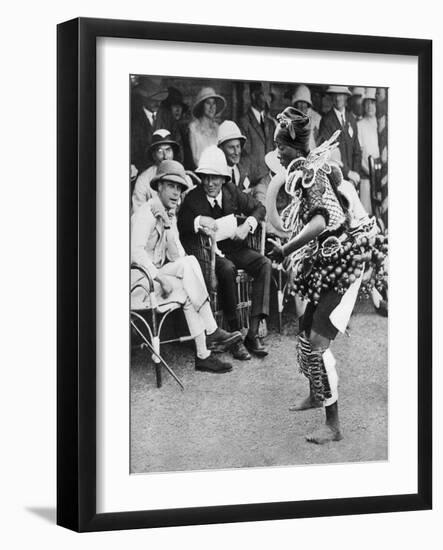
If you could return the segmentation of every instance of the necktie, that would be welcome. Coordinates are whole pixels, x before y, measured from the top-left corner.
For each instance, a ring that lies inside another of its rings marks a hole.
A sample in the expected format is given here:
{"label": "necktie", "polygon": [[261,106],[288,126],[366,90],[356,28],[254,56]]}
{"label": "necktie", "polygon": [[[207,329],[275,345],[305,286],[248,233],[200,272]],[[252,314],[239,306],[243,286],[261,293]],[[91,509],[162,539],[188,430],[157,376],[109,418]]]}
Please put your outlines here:
{"label": "necktie", "polygon": [[265,128],[264,117],[262,113],[260,116],[260,124],[264,134],[265,134]]}
{"label": "necktie", "polygon": [[236,186],[237,184],[235,172],[235,170],[233,166],[231,170],[231,175],[232,181]]}
{"label": "necktie", "polygon": [[222,210],[219,204],[218,203],[217,199],[214,199],[212,210],[213,218],[216,219],[222,217]]}
{"label": "necktie", "polygon": [[342,122],[342,126],[344,129],[345,125],[345,118],[343,112],[341,115]]}

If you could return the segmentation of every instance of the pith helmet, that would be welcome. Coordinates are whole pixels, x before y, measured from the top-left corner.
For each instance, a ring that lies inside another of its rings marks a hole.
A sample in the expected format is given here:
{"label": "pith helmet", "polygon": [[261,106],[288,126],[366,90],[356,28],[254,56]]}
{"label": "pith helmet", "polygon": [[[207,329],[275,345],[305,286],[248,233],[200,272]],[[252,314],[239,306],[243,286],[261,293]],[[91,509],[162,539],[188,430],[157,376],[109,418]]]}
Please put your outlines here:
{"label": "pith helmet", "polygon": [[229,172],[226,160],[225,155],[216,145],[212,145],[203,150],[200,159],[198,168],[194,171],[199,175],[203,175],[201,174],[223,176],[228,180],[232,177]]}
{"label": "pith helmet", "polygon": [[242,147],[246,141],[246,136],[242,135],[240,130],[236,123],[230,120],[226,120],[219,126],[218,133],[218,141],[217,145],[220,146],[224,143],[231,140],[236,139],[240,140]]}

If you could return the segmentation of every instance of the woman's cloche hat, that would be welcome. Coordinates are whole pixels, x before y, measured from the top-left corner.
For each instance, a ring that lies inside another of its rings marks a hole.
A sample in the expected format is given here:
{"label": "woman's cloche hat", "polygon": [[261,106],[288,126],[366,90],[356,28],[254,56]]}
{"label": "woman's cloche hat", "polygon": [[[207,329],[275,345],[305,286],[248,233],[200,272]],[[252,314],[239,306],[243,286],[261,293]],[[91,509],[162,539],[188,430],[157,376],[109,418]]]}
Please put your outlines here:
{"label": "woman's cloche hat", "polygon": [[171,134],[169,130],[163,129],[158,129],[153,133],[152,137],[152,141],[148,150],[151,154],[155,149],[155,148],[161,145],[171,145],[174,151],[174,155],[177,155],[179,148],[179,144],[173,139]]}
{"label": "woman's cloche hat", "polygon": [[201,115],[201,109],[203,104],[206,100],[211,98],[215,98],[217,103],[217,109],[216,116],[220,115],[226,107],[226,101],[224,97],[216,93],[212,87],[203,87],[198,93],[194,104],[192,110],[193,115],[198,119]]}

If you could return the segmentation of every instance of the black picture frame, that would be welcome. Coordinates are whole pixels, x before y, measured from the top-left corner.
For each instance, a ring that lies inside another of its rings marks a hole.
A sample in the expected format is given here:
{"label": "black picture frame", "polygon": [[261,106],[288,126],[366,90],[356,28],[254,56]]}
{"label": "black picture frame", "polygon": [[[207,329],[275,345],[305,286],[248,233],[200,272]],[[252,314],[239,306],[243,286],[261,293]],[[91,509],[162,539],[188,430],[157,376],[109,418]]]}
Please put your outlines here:
{"label": "black picture frame", "polygon": [[[57,206],[58,301],[57,358],[57,524],[78,531],[93,531],[327,516],[430,509],[432,505],[432,168],[432,42],[428,40],[303,32],[117,20],[78,18],[58,25],[57,166],[58,193]],[[96,505],[96,251],[96,42],[97,37],[107,37],[287,48],[415,56],[418,60],[418,331],[418,449],[417,494],[236,505],[113,513],[97,513]]]}

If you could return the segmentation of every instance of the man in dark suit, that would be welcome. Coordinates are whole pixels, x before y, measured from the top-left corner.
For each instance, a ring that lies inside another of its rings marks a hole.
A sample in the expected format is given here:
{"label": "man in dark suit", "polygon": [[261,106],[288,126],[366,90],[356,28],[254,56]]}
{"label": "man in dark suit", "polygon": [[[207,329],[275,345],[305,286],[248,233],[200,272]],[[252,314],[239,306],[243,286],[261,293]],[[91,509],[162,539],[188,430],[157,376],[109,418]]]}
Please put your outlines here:
{"label": "man in dark suit", "polygon": [[166,98],[168,94],[167,90],[161,90],[157,82],[153,78],[140,76],[132,91],[131,102],[131,164],[134,165],[139,173],[147,169],[153,162],[151,156],[148,152],[149,146],[151,145],[153,132],[158,128],[156,122],[156,114],[161,102]]}
{"label": "man in dark suit", "polygon": [[360,182],[361,154],[361,149],[359,141],[356,120],[353,114],[346,110],[346,100],[351,94],[348,88],[344,86],[329,86],[326,92],[331,95],[333,103],[331,110],[322,117],[320,124],[318,141],[319,145],[323,142],[331,137],[336,130],[341,130],[339,141],[339,149],[341,157],[342,167],[342,172],[345,179],[351,181],[357,188]]}
{"label": "man in dark suit", "polygon": [[245,242],[249,233],[255,231],[257,224],[265,218],[265,207],[250,195],[241,191],[232,181],[223,152],[215,146],[210,146],[202,153],[196,173],[200,176],[202,183],[187,194],[180,208],[178,216],[178,226],[181,240],[185,250],[192,252],[198,244],[198,231],[213,237],[217,229],[217,219],[233,214],[246,216],[246,221],[233,229],[231,237],[217,242],[219,252],[216,257],[216,273],[222,305],[229,327],[238,327],[236,311],[237,306],[236,275],[237,268],[243,269],[253,277],[252,300],[250,327],[244,342],[235,345],[231,350],[235,357],[242,360],[250,358],[248,350],[258,356],[264,357],[268,352],[258,334],[259,321],[269,315],[269,298],[272,266],[269,259],[258,252],[249,248]]}
{"label": "man in dark suit", "polygon": [[240,119],[239,124],[242,134],[246,137],[246,142],[242,152],[242,158],[247,161],[250,167],[250,171],[249,176],[252,186],[257,185],[262,178],[266,177],[268,173],[268,169],[265,163],[264,158],[267,153],[274,149],[274,140],[275,124],[272,118],[270,118],[266,111],[266,100],[261,83],[250,83],[250,90],[251,104],[246,114]]}

